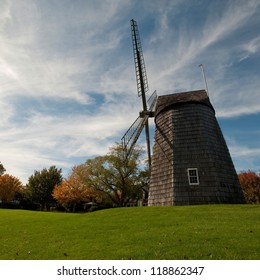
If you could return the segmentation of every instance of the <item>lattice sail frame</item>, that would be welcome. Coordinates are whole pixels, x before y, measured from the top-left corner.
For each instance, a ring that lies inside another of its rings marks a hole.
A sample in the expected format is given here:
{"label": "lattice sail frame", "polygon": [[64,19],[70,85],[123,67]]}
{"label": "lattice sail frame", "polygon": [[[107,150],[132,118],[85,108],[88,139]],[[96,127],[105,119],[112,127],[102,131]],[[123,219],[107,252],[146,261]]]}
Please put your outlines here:
{"label": "lattice sail frame", "polygon": [[148,101],[149,110],[147,107],[146,97],[146,93],[149,89],[148,84],[146,71],[142,49],[139,33],[138,27],[136,22],[133,18],[130,22],[131,26],[131,31],[133,46],[134,62],[135,66],[138,96],[142,97],[142,101],[143,109],[140,113],[139,116],[127,131],[121,140],[122,144],[125,154],[126,159],[128,160],[132,153],[135,145],[144,127],[145,131],[146,138],[148,159],[149,170],[151,170],[151,152],[150,141],[149,122],[149,118],[154,116],[153,108],[154,110],[157,98],[156,91],[152,94]]}
{"label": "lattice sail frame", "polygon": [[133,19],[130,21],[131,25],[131,30],[133,46],[134,61],[135,65],[136,73],[137,89],[139,98],[144,93],[148,91],[149,90],[147,77],[144,59],[142,49],[137,22]]}
{"label": "lattice sail frame", "polygon": [[157,93],[155,90],[152,95],[149,98],[147,102],[149,106],[149,107],[148,111],[144,112],[144,111],[140,112],[140,114],[127,131],[121,139],[121,141],[123,148],[125,152],[125,157],[128,158],[130,157],[134,149],[134,147],[144,127],[147,122],[149,117],[153,117],[154,115],[154,110],[156,106],[157,98]]}

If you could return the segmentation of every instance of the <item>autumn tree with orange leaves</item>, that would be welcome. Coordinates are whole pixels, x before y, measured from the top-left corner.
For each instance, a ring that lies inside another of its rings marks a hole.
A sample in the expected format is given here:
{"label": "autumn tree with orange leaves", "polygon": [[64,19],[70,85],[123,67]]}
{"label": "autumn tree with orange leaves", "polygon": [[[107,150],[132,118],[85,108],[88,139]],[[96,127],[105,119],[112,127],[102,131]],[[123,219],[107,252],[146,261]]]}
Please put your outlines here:
{"label": "autumn tree with orange leaves", "polygon": [[260,174],[258,174],[254,172],[249,170],[250,171],[244,171],[238,174],[239,179],[245,198],[247,203],[256,204],[256,203],[260,203]]}
{"label": "autumn tree with orange leaves", "polygon": [[0,200],[1,200],[3,204],[9,203],[14,199],[16,194],[21,192],[23,188],[23,186],[20,180],[17,178],[13,176],[8,174],[3,174],[5,175],[0,176]]}
{"label": "autumn tree with orange leaves", "polygon": [[82,164],[77,166],[73,167],[71,174],[68,178],[63,180],[59,185],[55,186],[52,194],[59,204],[65,208],[67,212],[72,205],[72,211],[75,212],[78,203],[94,201],[98,196],[97,192],[87,186],[86,182],[84,181],[86,170]]}

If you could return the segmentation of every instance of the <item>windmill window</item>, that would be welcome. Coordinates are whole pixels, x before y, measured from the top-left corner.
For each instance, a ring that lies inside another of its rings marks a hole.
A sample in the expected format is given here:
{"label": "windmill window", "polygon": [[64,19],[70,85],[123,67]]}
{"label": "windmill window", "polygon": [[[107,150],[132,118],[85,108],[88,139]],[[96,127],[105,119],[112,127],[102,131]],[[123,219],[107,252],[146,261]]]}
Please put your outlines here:
{"label": "windmill window", "polygon": [[188,171],[188,175],[189,185],[199,185],[198,169],[196,168],[188,168],[187,171]]}

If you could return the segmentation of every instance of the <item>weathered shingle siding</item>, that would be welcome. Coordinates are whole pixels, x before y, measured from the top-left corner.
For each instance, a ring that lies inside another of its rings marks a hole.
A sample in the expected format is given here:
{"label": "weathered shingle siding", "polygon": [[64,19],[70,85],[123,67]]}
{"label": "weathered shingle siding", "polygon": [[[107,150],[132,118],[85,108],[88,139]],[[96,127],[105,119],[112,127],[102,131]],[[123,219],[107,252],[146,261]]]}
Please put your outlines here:
{"label": "weathered shingle siding", "polygon": [[156,144],[153,149],[152,166],[151,182],[149,190],[149,205],[172,205],[173,198],[174,194],[173,185],[173,172],[172,163],[173,151],[171,143],[172,141],[172,113],[170,110],[165,112],[161,113],[161,118],[158,119],[157,126],[155,133]]}
{"label": "weathered shingle siding", "polygon": [[[182,205],[197,204],[220,203],[242,203],[244,200],[235,170],[225,141],[215,116],[215,112],[207,96],[205,91],[196,91],[159,97],[158,102],[155,121],[156,125],[154,146],[153,151],[152,166],[148,205]],[[199,177],[199,185],[189,185],[187,170],[189,168],[197,168]]]}

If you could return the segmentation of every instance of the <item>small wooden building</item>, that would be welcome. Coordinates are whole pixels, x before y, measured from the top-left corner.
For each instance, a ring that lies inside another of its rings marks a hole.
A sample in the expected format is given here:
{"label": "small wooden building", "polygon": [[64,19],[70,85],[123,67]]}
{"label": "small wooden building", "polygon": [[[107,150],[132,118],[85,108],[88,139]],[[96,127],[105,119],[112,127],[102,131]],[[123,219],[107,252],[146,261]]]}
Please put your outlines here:
{"label": "small wooden building", "polygon": [[199,91],[185,92],[161,96],[159,96],[155,113],[155,132],[150,183],[148,203],[149,206],[158,205],[163,205],[167,206],[178,205],[208,204],[213,203],[244,203],[244,198],[230,154],[215,115],[215,111],[211,103],[205,90],[197,90]]}

